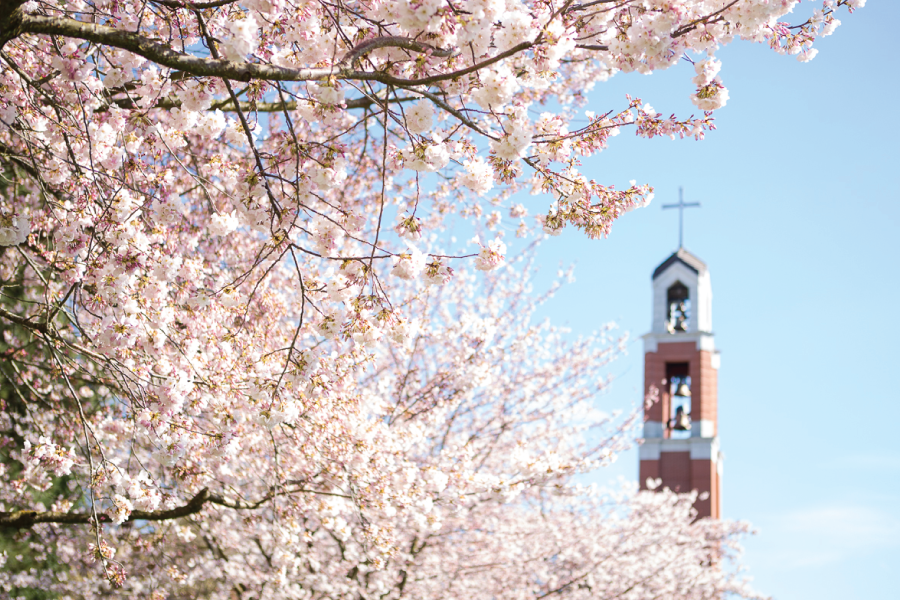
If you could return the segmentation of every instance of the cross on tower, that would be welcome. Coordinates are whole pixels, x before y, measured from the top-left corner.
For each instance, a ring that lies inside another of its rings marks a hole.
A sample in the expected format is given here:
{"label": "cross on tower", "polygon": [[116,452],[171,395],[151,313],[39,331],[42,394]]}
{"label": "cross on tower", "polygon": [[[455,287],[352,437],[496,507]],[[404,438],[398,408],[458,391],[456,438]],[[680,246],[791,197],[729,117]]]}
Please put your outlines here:
{"label": "cross on tower", "polygon": [[679,249],[683,248],[683,212],[684,208],[695,207],[701,207],[700,203],[685,203],[683,197],[683,187],[679,187],[679,204],[673,204],[663,205],[661,209],[678,208],[679,210]]}

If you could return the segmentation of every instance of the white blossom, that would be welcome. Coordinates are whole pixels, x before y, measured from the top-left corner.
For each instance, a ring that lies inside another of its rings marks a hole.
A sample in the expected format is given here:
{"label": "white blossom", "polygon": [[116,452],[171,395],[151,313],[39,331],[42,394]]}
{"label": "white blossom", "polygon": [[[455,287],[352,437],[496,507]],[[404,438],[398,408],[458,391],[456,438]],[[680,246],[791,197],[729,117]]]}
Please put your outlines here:
{"label": "white blossom", "polygon": [[475,268],[479,270],[487,271],[495,269],[505,263],[505,254],[507,249],[505,243],[499,238],[495,238],[488,243],[488,246],[482,248],[478,256],[475,261]]}
{"label": "white blossom", "polygon": [[23,215],[14,213],[3,209],[0,213],[0,246],[14,246],[24,243],[27,239],[31,227],[30,220]]}
{"label": "white blossom", "polygon": [[228,59],[238,62],[242,62],[246,59],[247,55],[255,51],[258,44],[258,32],[259,26],[255,18],[252,13],[245,13],[245,18],[230,22],[226,25],[226,29],[231,33],[231,36],[225,40],[222,46],[223,51]]}
{"label": "white blossom", "polygon": [[431,102],[426,100],[421,100],[405,111],[406,124],[409,131],[414,134],[422,134],[431,129],[434,111]]}
{"label": "white blossom", "polygon": [[236,230],[239,225],[239,221],[234,210],[228,213],[219,213],[215,214],[210,218],[209,227],[210,234],[216,236],[224,236]]}
{"label": "white blossom", "polygon": [[459,175],[458,179],[460,183],[474,192],[479,195],[483,195],[492,189],[493,185],[493,170],[491,166],[479,156],[475,158],[464,162],[465,172]]}
{"label": "white blossom", "polygon": [[410,251],[394,257],[395,264],[391,272],[396,277],[409,280],[417,278],[425,268],[426,264],[426,255],[414,247],[410,245]]}

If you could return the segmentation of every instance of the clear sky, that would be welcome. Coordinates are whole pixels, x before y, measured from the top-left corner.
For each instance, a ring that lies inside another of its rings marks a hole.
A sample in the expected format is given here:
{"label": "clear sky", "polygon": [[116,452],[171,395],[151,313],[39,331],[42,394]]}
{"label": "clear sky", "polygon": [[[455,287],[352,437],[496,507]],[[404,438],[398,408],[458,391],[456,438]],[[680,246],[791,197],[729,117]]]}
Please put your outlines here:
{"label": "clear sky", "polygon": [[[553,321],[586,332],[612,319],[635,336],[628,356],[611,367],[617,380],[602,405],[627,408],[641,401],[643,369],[640,336],[650,329],[650,273],[677,247],[677,211],[661,211],[661,204],[677,201],[679,184],[685,187],[685,200],[704,204],[685,212],[685,246],[709,264],[712,278],[714,332],[723,357],[719,378],[720,435],[725,458],[723,505],[725,517],[752,521],[759,534],[746,541],[746,564],[758,590],[781,600],[838,600],[898,598],[897,576],[900,571],[900,349],[900,184],[896,26],[900,19],[900,1],[873,0],[851,16],[844,11],[836,34],[818,41],[819,55],[806,65],[757,45],[737,43],[717,53],[724,65],[720,74],[732,98],[715,116],[719,128],[703,141],[640,140],[627,132],[612,140],[611,149],[585,163],[585,170],[597,181],[625,186],[630,179],[654,184],[657,196],[649,208],[623,216],[607,240],[591,242],[573,230],[545,243],[539,252],[545,272],[555,271],[558,262],[576,263],[576,278],[542,312]],[[691,115],[691,66],[687,64],[650,76],[620,75],[591,92],[590,110],[621,109],[626,91],[638,96],[664,114]],[[630,452],[600,476],[637,478],[637,452]],[[546,200],[524,199],[533,210],[545,210]],[[803,3],[797,13],[807,14],[818,3]]]}

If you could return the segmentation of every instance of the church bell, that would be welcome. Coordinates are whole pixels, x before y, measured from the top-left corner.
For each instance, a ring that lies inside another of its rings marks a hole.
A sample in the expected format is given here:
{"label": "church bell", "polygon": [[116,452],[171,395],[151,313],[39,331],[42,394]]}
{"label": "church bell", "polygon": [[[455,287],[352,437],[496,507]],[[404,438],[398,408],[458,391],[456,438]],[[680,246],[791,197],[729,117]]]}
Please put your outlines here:
{"label": "church bell", "polygon": [[674,420],[672,427],[674,430],[683,431],[687,431],[691,429],[691,424],[689,415],[683,411],[682,407],[679,407]]}

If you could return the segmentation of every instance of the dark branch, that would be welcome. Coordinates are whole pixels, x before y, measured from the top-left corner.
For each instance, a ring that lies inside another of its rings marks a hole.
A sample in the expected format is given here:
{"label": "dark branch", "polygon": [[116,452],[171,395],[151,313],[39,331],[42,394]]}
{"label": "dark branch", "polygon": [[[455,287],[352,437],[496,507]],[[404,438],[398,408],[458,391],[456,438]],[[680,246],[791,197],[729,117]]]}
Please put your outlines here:
{"label": "dark branch", "polygon": [[377,37],[376,38],[362,42],[355,47],[342,58],[341,64],[350,65],[357,59],[366,53],[385,47],[397,47],[421,53],[429,53],[433,56],[440,57],[451,57],[458,56],[461,52],[459,48],[441,49],[426,43],[420,42],[407,38],[395,36]]}
{"label": "dark branch", "polygon": [[221,77],[238,81],[248,81],[255,79],[286,81],[319,80],[335,74],[335,69],[292,69],[271,65],[238,62],[194,56],[177,51],[161,41],[156,41],[142,35],[105,26],[65,18],[22,15],[19,32],[62,36],[81,39],[130,51],[163,66],[189,73],[196,76]]}
{"label": "dark branch", "polygon": [[[40,512],[32,510],[22,510],[10,512],[0,512],[0,529],[27,529],[41,523],[74,524],[86,524],[91,522],[92,515],[88,513],[66,513],[55,511],[48,511]],[[150,521],[170,520],[190,515],[199,512],[207,501],[212,501],[216,503],[213,497],[205,487],[185,505],[168,510],[156,511],[133,511],[125,522],[141,520]],[[112,519],[107,515],[103,514],[98,516],[100,523],[109,523]]]}
{"label": "dark branch", "polygon": [[235,3],[240,0],[220,0],[209,2],[189,3],[191,2],[180,2],[172,0],[152,0],[154,3],[172,8],[176,8],[202,10],[224,6]]}
{"label": "dark branch", "polygon": [[[293,100],[274,102],[252,101],[243,101],[239,102],[240,109],[247,112],[258,112],[262,113],[281,112],[287,110],[296,110],[299,103]],[[373,97],[360,97],[344,101],[343,108],[348,110],[369,108],[374,105],[401,103],[419,100],[418,96],[407,96],[397,98],[393,97],[385,99]],[[182,102],[173,96],[159,99],[151,108],[158,109],[170,109],[182,107]],[[224,112],[235,112],[236,108],[231,98],[225,98],[212,103],[208,110],[214,110],[218,109]],[[109,100],[110,105],[114,105],[124,109],[132,109],[139,108],[134,100],[130,98],[117,98]],[[97,112],[102,112],[108,109],[109,105],[97,109]]]}
{"label": "dark branch", "polygon": [[102,25],[87,23],[67,18],[24,15],[16,5],[15,26],[3,29],[3,42],[25,33],[55,35],[85,40],[127,50],[150,60],[160,65],[185,72],[195,76],[217,77],[238,81],[257,79],[272,81],[310,81],[336,77],[340,79],[373,80],[388,83],[395,81],[407,84],[406,80],[375,72],[348,70],[345,65],[367,52],[384,47],[397,47],[441,57],[455,56],[459,53],[458,49],[445,50],[417,41],[400,37],[377,38],[363,43],[355,48],[334,68],[297,69],[256,63],[237,62],[225,59],[201,57],[180,52],[163,43],[137,33],[125,31]]}
{"label": "dark branch", "polygon": [[705,16],[697,19],[674,31],[671,35],[672,38],[676,38],[692,31],[700,24],[707,24],[711,22],[714,22],[719,19],[713,19],[738,3],[739,0],[734,0],[720,9]]}
{"label": "dark branch", "polygon": [[[250,510],[258,508],[278,496],[299,493],[308,493],[346,498],[347,496],[331,492],[317,491],[299,487],[288,490],[271,492],[256,502],[249,502],[229,498],[219,494],[212,494],[207,488],[203,489],[184,505],[170,510],[148,511],[134,510],[124,522],[143,521],[162,521],[180,518],[200,512],[207,502],[213,504],[237,510]],[[4,529],[13,530],[28,529],[39,523],[52,523],[69,525],[86,524],[91,522],[93,516],[89,513],[68,513],[53,511],[20,510],[9,512],[0,512],[0,532]],[[109,523],[113,520],[107,514],[100,514],[97,519],[102,523]],[[288,484],[298,484],[301,482],[288,482]]]}
{"label": "dark branch", "polygon": [[24,14],[20,8],[24,4],[24,0],[0,0],[0,50],[6,42],[17,37],[23,33],[22,24]]}
{"label": "dark branch", "polygon": [[[249,81],[255,79],[274,81],[311,81],[332,78],[346,80],[373,81],[396,86],[428,85],[472,73],[520,52],[527,50],[540,43],[540,38],[534,42],[526,41],[481,62],[459,70],[417,79],[400,78],[382,72],[360,71],[346,68],[343,61],[334,67],[300,69],[195,56],[178,51],[163,43],[133,32],[124,31],[103,25],[87,23],[67,18],[23,15],[19,4],[10,12],[13,23],[0,30],[0,42],[5,42],[24,33],[55,35],[85,40],[130,51],[160,65],[199,77],[216,77],[239,81]],[[360,45],[348,54],[347,61],[378,47],[399,47],[440,56],[452,56],[457,50],[442,50],[420,42],[403,38],[379,38]],[[0,6],[7,6],[0,1]]]}

